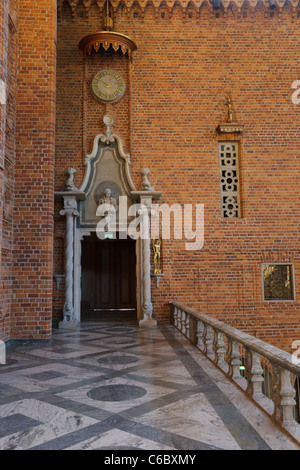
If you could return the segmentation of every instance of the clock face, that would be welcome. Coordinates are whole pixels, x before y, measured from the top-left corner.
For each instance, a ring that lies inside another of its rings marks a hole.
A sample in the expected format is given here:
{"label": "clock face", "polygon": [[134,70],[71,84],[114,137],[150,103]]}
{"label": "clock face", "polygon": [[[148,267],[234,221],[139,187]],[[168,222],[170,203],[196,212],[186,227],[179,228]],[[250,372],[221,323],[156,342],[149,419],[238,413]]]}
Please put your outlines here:
{"label": "clock face", "polygon": [[123,77],[117,72],[113,70],[107,69],[99,72],[95,75],[92,81],[92,88],[93,92],[98,99],[105,102],[112,102],[120,99],[123,94],[125,90],[125,83]]}

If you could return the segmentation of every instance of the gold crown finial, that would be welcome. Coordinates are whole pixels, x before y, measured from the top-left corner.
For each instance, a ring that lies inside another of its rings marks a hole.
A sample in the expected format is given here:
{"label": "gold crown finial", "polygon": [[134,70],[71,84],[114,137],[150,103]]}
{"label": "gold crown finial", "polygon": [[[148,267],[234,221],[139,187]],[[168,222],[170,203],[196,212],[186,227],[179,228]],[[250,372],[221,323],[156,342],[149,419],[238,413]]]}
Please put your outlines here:
{"label": "gold crown finial", "polygon": [[113,28],[113,19],[110,17],[109,12],[109,0],[107,0],[106,16],[105,16],[103,24],[103,27],[105,31],[111,31]]}

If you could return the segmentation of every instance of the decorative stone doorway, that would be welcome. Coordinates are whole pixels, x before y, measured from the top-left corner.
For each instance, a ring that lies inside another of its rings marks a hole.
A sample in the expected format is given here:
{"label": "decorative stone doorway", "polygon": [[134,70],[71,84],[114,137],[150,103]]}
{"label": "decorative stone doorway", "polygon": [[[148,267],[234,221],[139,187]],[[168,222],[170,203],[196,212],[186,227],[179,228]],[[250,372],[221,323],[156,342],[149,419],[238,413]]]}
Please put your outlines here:
{"label": "decorative stone doorway", "polygon": [[[156,325],[156,321],[153,317],[153,308],[151,299],[150,246],[150,228],[151,206],[152,202],[160,198],[161,192],[152,190],[147,177],[148,169],[141,169],[142,179],[141,189],[137,191],[132,181],[129,169],[130,159],[129,155],[124,153],[122,142],[119,136],[111,133],[110,128],[113,122],[111,116],[105,115],[103,121],[106,126],[106,133],[97,135],[94,140],[93,151],[85,158],[86,172],[84,180],[79,190],[73,184],[73,173],[77,171],[72,168],[68,169],[69,178],[64,191],[56,192],[56,196],[64,199],[64,209],[60,213],[66,217],[66,255],[65,278],[66,289],[64,311],[64,318],[59,326],[63,328],[75,328],[82,318],[82,293],[81,287],[82,267],[84,262],[82,254],[85,237],[98,236],[98,227],[104,222],[106,232],[109,224],[102,210],[107,204],[114,209],[115,222],[113,234],[107,233],[120,240],[128,238],[128,228],[132,219],[127,217],[131,208],[138,204],[140,208],[138,211],[140,220],[138,231],[130,235],[135,248],[135,272],[130,275],[136,282],[135,296],[137,321],[140,326],[150,327]],[[120,215],[126,213],[126,220]]]}

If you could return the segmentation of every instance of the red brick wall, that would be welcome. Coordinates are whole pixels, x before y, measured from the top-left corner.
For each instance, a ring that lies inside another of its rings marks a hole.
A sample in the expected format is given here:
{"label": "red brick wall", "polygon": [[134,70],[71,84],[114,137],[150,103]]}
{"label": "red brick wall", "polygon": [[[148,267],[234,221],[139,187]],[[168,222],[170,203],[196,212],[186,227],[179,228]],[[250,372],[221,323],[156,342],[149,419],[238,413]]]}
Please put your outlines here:
{"label": "red brick wall", "polygon": [[[131,175],[138,188],[140,184],[139,168],[148,167],[151,171],[150,179],[154,189],[163,191],[161,203],[203,203],[205,207],[205,243],[202,251],[185,252],[185,241],[163,241],[162,264],[165,275],[158,290],[153,280],[152,291],[155,313],[158,318],[168,318],[168,300],[176,299],[232,324],[280,347],[290,349],[291,341],[300,337],[299,302],[263,302],[261,264],[265,260],[294,263],[296,288],[299,294],[299,202],[299,182],[296,177],[299,164],[299,108],[291,102],[292,82],[300,78],[297,67],[300,41],[299,14],[288,5],[279,13],[278,9],[271,13],[260,4],[252,11],[247,1],[239,12],[232,2],[225,19],[223,11],[214,13],[205,5],[197,10],[190,5],[186,11],[177,3],[169,12],[166,6],[155,9],[150,3],[143,11],[136,3],[130,10],[116,2],[114,30],[130,36],[137,44],[138,50],[133,53],[132,72],[132,102],[127,93],[120,102],[107,106],[95,101],[88,86],[86,122],[83,123],[83,94],[84,60],[77,44],[83,36],[101,30],[101,13],[94,1],[89,11],[80,1],[75,9],[59,2],[58,38],[56,160],[56,188],[61,189],[65,179],[64,172],[68,166],[76,167],[75,184],[80,187],[84,172],[83,157],[86,151],[90,153],[95,135],[103,131],[102,118],[109,111],[115,122],[113,130],[123,138],[125,149],[131,153]],[[240,164],[242,217],[239,221],[221,219],[217,126],[228,117],[224,99],[227,92],[231,92],[238,121],[245,126],[240,141],[241,147]],[[123,73],[127,82],[128,76],[124,57],[116,55],[111,59],[99,55],[88,58],[88,85],[96,72],[108,65]],[[58,230],[63,231],[63,222],[55,209]],[[130,130],[128,119],[130,103],[132,108],[132,126]]]}
{"label": "red brick wall", "polygon": [[13,273],[11,338],[47,338],[51,337],[52,307],[53,241],[54,167],[55,132],[56,23],[56,2],[52,0],[43,0],[38,2],[19,0],[18,56],[17,93],[15,186],[14,213],[14,260]]}
{"label": "red brick wall", "polygon": [[15,125],[16,103],[16,75],[17,53],[17,34],[18,22],[16,1],[12,0],[8,2],[2,2],[1,11],[1,45],[0,49],[2,54],[1,66],[2,70],[1,75],[1,79],[5,82],[6,94],[6,104],[1,106],[1,153],[0,176],[1,181],[0,216],[2,229],[0,239],[0,264],[1,268],[0,313],[0,338],[5,340],[9,338],[10,334],[10,320],[12,292],[12,272],[13,230],[14,179],[15,149]]}

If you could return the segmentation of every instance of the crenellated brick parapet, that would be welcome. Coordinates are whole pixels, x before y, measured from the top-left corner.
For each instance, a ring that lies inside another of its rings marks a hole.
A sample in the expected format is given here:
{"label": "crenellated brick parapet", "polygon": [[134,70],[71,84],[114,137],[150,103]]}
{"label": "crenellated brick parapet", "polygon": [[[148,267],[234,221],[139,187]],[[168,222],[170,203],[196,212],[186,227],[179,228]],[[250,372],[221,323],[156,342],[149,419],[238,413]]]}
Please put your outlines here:
{"label": "crenellated brick parapet", "polygon": [[[237,19],[255,16],[258,9],[263,11],[266,18],[276,16],[281,16],[283,9],[288,10],[292,20],[300,14],[299,0],[124,0],[110,0],[110,15],[115,18],[120,10],[125,11],[129,20],[131,17],[144,19],[147,9],[152,8],[155,12],[156,19],[161,15],[167,19],[172,19],[175,10],[179,10],[184,20],[192,18],[199,20],[203,14],[208,12],[210,18],[219,17],[236,17]],[[94,0],[58,0],[57,4],[58,8],[58,18],[60,18],[63,9],[67,5],[71,12],[72,17],[74,21],[84,12],[85,17],[88,18],[92,7],[96,4],[99,9],[100,17],[105,14],[106,4],[105,0],[95,2]]]}

